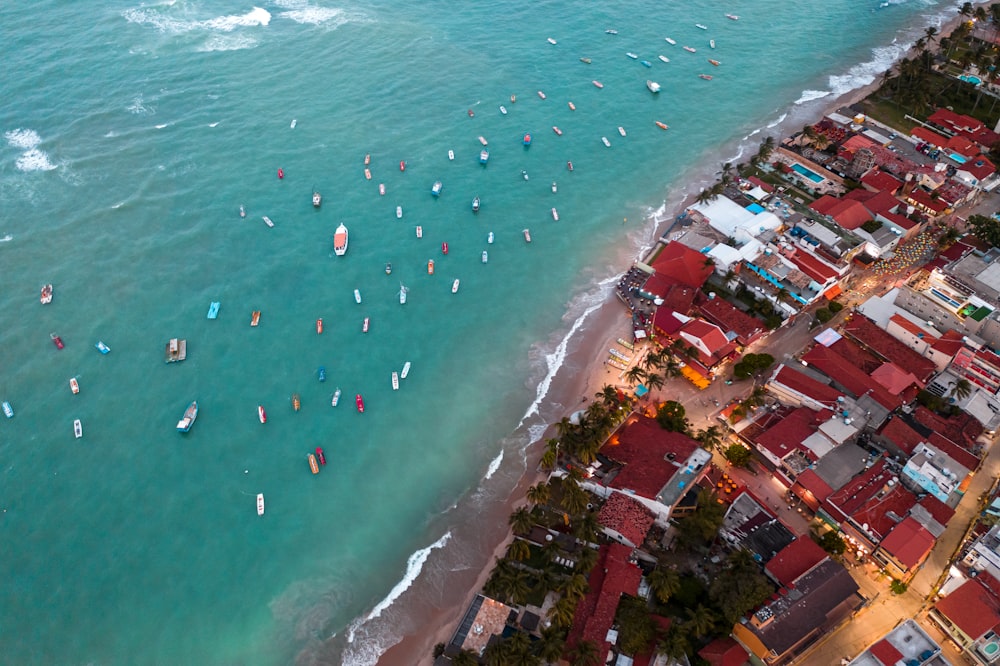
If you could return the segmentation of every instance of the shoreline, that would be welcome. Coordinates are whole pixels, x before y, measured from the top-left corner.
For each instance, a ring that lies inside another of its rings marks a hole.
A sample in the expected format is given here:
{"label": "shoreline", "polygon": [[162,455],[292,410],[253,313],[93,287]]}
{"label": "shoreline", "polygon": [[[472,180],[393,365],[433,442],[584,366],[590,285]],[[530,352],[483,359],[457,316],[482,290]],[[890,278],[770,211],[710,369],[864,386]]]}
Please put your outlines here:
{"label": "shoreline", "polygon": [[[554,377],[544,401],[546,405],[562,405],[566,416],[578,409],[575,396],[585,396],[587,404],[604,384],[618,385],[618,372],[604,364],[608,346],[630,328],[620,308],[624,308],[612,290],[575,335],[564,363]],[[435,645],[449,642],[469,604],[481,590],[491,573],[495,559],[503,555],[513,537],[504,519],[503,526],[493,526],[504,534],[494,547],[475,579],[474,587],[466,589],[460,601],[437,607],[432,614],[424,615],[421,623],[428,631],[415,630],[406,633],[376,661],[378,666],[431,666],[434,661],[432,652]],[[653,252],[679,212],[694,202],[703,183],[698,182],[704,176],[700,174],[676,186],[682,194],[674,205],[668,200],[661,216],[655,211],[645,222],[654,228],[650,245],[632,249],[631,261],[642,261]],[[524,495],[528,486],[546,479],[548,474],[537,469],[537,459],[545,438],[545,435],[525,449],[526,469],[502,505],[504,517],[526,501]],[[863,101],[880,88],[881,78],[877,75],[871,82],[837,95],[823,105],[818,104],[827,97],[814,100],[818,109],[802,109],[815,122],[828,114]],[[782,120],[751,135],[774,136],[776,145],[798,127],[797,107],[794,102],[785,107],[786,116]],[[725,160],[730,145],[717,147],[702,162],[710,168],[705,173],[713,180],[711,166]],[[947,37],[965,19],[958,13],[941,23],[937,37]],[[912,45],[890,65],[889,71],[919,51]],[[751,138],[747,137],[734,143],[739,148]],[[991,3],[981,1],[972,3],[974,7]],[[938,52],[941,46],[935,41],[932,51]],[[628,269],[629,264],[621,266],[621,273]],[[580,369],[568,376],[574,366]],[[546,435],[554,425],[547,424]],[[693,191],[686,190],[693,185]]]}

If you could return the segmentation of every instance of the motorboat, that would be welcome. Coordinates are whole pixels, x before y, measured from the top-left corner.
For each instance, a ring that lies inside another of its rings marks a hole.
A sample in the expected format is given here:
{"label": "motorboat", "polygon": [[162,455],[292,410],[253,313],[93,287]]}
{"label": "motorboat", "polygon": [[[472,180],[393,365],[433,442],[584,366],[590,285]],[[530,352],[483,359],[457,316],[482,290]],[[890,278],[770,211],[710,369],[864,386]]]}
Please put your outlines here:
{"label": "motorboat", "polygon": [[487,239],[488,244],[493,244],[494,240],[494,234],[491,230],[488,234]]}
{"label": "motorboat", "polygon": [[403,210],[401,206],[397,206],[396,209],[396,215],[397,219],[401,219],[403,215]]}
{"label": "motorboat", "polygon": [[669,63],[670,62],[669,58],[664,55],[660,54],[662,55],[658,55],[658,59],[663,62],[665,63]]}
{"label": "motorboat", "polygon": [[308,464],[313,475],[319,474],[319,468],[315,454],[310,453],[307,457]]}
{"label": "motorboat", "polygon": [[387,262],[385,268],[385,273],[389,276],[392,272],[392,266],[391,262]]}
{"label": "motorboat", "polygon": [[341,222],[335,231],[333,242],[334,251],[337,256],[341,256],[345,255],[348,248],[349,236],[347,227]]}
{"label": "motorboat", "polygon": [[682,47],[685,51],[687,51],[691,53],[695,53],[696,49],[692,47],[686,45]]}
{"label": "motorboat", "polygon": [[664,123],[660,121],[655,121],[656,126],[664,130],[668,130],[668,126]]}
{"label": "motorboat", "polygon": [[699,74],[698,77],[704,80],[711,81],[713,77],[711,75],[703,74]]}
{"label": "motorboat", "polygon": [[394,370],[391,374],[391,382],[393,390],[399,390],[399,374]]}
{"label": "motorboat", "polygon": [[484,264],[488,262],[488,253],[485,249],[482,252],[482,263],[484,263]]}
{"label": "motorboat", "polygon": [[554,221],[559,221],[559,215],[557,210],[554,206],[552,209],[551,207],[551,214]]}
{"label": "motorboat", "polygon": [[[322,383],[326,381],[326,371],[325,366],[319,366],[317,373],[318,377],[318,381]],[[366,320],[367,323],[367,317]]]}
{"label": "motorboat", "polygon": [[659,93],[661,90],[661,85],[657,82],[650,80],[646,80],[646,86],[649,91],[653,93]]}
{"label": "motorboat", "polygon": [[71,391],[74,395],[79,394],[80,390],[79,384],[77,378],[74,377],[69,379],[69,384]]}
{"label": "motorboat", "polygon": [[557,126],[553,126],[552,128],[554,132],[557,136],[561,136],[563,134],[562,130],[558,127]]}
{"label": "motorboat", "polygon": [[43,304],[47,304],[51,303],[53,295],[53,288],[52,284],[46,284],[41,288],[40,302]]}
{"label": "motorboat", "polygon": [[511,94],[509,99],[512,104],[516,102],[516,96],[515,94]]}
{"label": "motorboat", "polygon": [[480,164],[485,165],[488,163],[489,157],[489,151],[484,148],[480,153],[479,160]]}
{"label": "motorboat", "polygon": [[601,140],[603,144],[607,147],[611,146],[609,139],[606,137],[602,137]]}
{"label": "motorboat", "polygon": [[372,176],[371,171],[369,168],[364,168],[364,173],[366,180],[371,180]]}
{"label": "motorboat", "polygon": [[638,58],[637,54],[636,54],[632,52],[627,52],[626,55],[629,58],[634,60]]}
{"label": "motorboat", "polygon": [[449,250],[449,247],[447,242],[442,242],[441,248],[442,250],[442,254],[447,255]]}
{"label": "motorboat", "polygon": [[582,57],[578,60],[586,64],[590,64],[592,63],[592,59],[588,57]]}
{"label": "motorboat", "polygon": [[548,39],[547,37],[548,44],[549,43],[556,46],[557,42],[554,38],[550,37]]}
{"label": "motorboat", "polygon": [[480,135],[477,140],[482,144],[480,145],[487,146],[488,142],[484,136]]}
{"label": "motorboat", "polygon": [[282,168],[280,168],[277,170],[277,174],[279,179],[283,179],[284,177],[284,172]]}
{"label": "motorboat", "polygon": [[714,39],[713,39],[709,41],[709,44],[711,49],[715,49],[716,47],[716,43]]}
{"label": "motorboat", "polygon": [[456,278],[453,282],[452,287],[452,293],[454,294],[458,292],[460,284],[460,280]]}
{"label": "motorboat", "polygon": [[735,21],[739,20],[739,16],[732,14],[725,14],[725,17],[731,20]]}
{"label": "motorboat", "polygon": [[322,334],[323,330],[323,319],[319,317],[316,321],[316,333],[318,334]]}
{"label": "motorboat", "polygon": [[435,260],[431,259],[427,261],[427,271],[429,275],[433,275],[434,273],[434,261]]}
{"label": "motorboat", "polygon": [[198,405],[197,401],[193,401],[186,409],[181,420],[177,424],[176,429],[181,432],[188,432],[195,422],[198,415]]}
{"label": "motorboat", "polygon": [[443,186],[441,181],[436,181],[433,185],[431,191],[432,196],[436,197],[440,196],[441,191]]}
{"label": "motorboat", "polygon": [[9,401],[4,401],[2,404],[2,409],[4,414],[8,419],[14,417],[14,411]]}
{"label": "motorboat", "polygon": [[252,327],[257,327],[259,324],[261,313],[262,312],[258,310],[252,312],[251,320],[250,325]]}
{"label": "motorboat", "polygon": [[623,126],[619,126],[618,129],[620,136],[624,137],[628,136],[627,135],[626,131]]}
{"label": "motorboat", "polygon": [[422,226],[417,225],[415,229],[416,236],[418,239],[423,237],[422,236],[423,232],[422,231]]}
{"label": "motorboat", "polygon": [[82,438],[83,434],[82,423],[80,419],[74,419],[73,424],[74,434],[75,438]]}
{"label": "motorboat", "polygon": [[363,320],[363,333],[367,333],[369,330],[370,317],[365,317]]}
{"label": "motorboat", "polygon": [[546,96],[544,92],[540,90],[537,93],[540,99],[545,100],[546,98]]}
{"label": "motorboat", "polygon": [[470,118],[475,116],[473,115],[475,115],[473,110],[471,109],[472,108],[468,109],[467,113]]}
{"label": "motorboat", "polygon": [[406,163],[404,159],[399,162],[399,166],[400,172],[405,172],[406,167]]}
{"label": "motorboat", "polygon": [[246,210],[245,206],[241,204],[239,207],[239,214],[241,218],[245,218],[246,216]]}
{"label": "motorboat", "polygon": [[522,170],[521,173],[523,180],[527,181],[528,179],[529,181],[529,176],[526,170]]}
{"label": "motorboat", "polygon": [[404,362],[400,376],[401,379],[406,379],[410,370],[411,366],[411,361]]}
{"label": "motorboat", "polygon": [[312,202],[314,207],[318,208],[321,206],[322,198],[321,194],[317,191],[314,191],[312,197]]}
{"label": "motorboat", "polygon": [[552,193],[557,193],[558,189],[557,183],[554,180],[551,187]]}
{"label": "motorboat", "polygon": [[592,80],[592,84],[599,89],[603,89],[604,85],[603,83],[597,80]]}
{"label": "motorboat", "polygon": [[370,165],[371,161],[371,157],[370,153],[369,153],[365,155],[364,160],[364,165],[366,166]]}
{"label": "motorboat", "polygon": [[320,465],[324,466],[327,464],[324,451],[321,447],[317,447],[315,450],[317,458],[318,458]]}
{"label": "motorboat", "polygon": [[294,411],[296,412],[300,411],[301,405],[301,400],[299,394],[295,393],[291,395],[291,403]]}
{"label": "motorboat", "polygon": [[355,400],[356,404],[357,411],[360,413],[364,413],[365,409],[364,402],[361,394],[356,394]]}
{"label": "motorboat", "polygon": [[207,314],[207,318],[213,320],[217,318],[221,303],[219,302],[211,302],[210,307]]}
{"label": "motorboat", "polygon": [[95,347],[100,353],[106,355],[112,350],[104,342],[99,340],[95,345]]}
{"label": "motorboat", "polygon": [[507,115],[508,112],[505,106],[504,105],[500,105],[499,108],[501,114],[503,115]]}
{"label": "motorboat", "polygon": [[384,197],[386,190],[384,183],[379,183],[379,194]]}
{"label": "motorboat", "polygon": [[337,407],[338,405],[341,394],[341,389],[338,387],[335,391],[332,397],[331,404],[332,407]]}
{"label": "motorboat", "polygon": [[53,342],[56,347],[60,350],[64,348],[64,344],[60,336],[54,333],[50,333],[50,338]]}
{"label": "motorboat", "polygon": [[522,231],[525,240],[527,243],[531,243],[531,239],[530,230],[526,228]]}
{"label": "motorboat", "polygon": [[263,493],[258,493],[256,498],[257,512],[258,516],[263,516],[265,511],[265,502]]}
{"label": "motorboat", "polygon": [[609,35],[617,35],[618,31],[614,29],[607,29],[606,28],[605,33]]}
{"label": "motorboat", "polygon": [[399,300],[400,304],[405,304],[407,299],[408,288],[401,283],[401,287],[399,293]]}
{"label": "motorboat", "polygon": [[639,62],[645,67],[650,68],[653,64],[649,61],[647,60],[643,60]]}
{"label": "motorboat", "polygon": [[165,350],[165,362],[170,363],[182,361],[186,359],[186,340],[184,339],[173,338],[168,341]]}
{"label": "motorboat", "polygon": [[719,66],[720,64],[721,63],[717,60],[713,59],[709,59],[708,62],[714,66]]}
{"label": "motorboat", "polygon": [[477,196],[473,199],[472,204],[472,211],[477,213],[480,209],[481,203],[481,199]]}
{"label": "motorboat", "polygon": [[359,289],[354,289],[354,297],[357,304],[361,304],[362,302],[361,294]]}
{"label": "motorboat", "polygon": [[448,153],[448,157],[450,161],[453,161],[454,159],[454,152],[453,150],[449,150]]}
{"label": "motorboat", "polygon": [[706,26],[702,24],[698,23],[694,25],[696,27],[703,30],[707,30],[707,26]]}
{"label": "motorboat", "polygon": [[574,111],[577,109],[576,108],[575,104],[571,101],[569,101],[568,104],[568,106],[570,110]]}
{"label": "motorboat", "polygon": [[270,228],[274,228],[274,224],[272,220],[267,216],[262,216],[262,219],[266,225]]}
{"label": "motorboat", "polygon": [[567,170],[571,172],[575,170],[574,169],[572,161],[567,161]]}
{"label": "motorboat", "polygon": [[522,139],[522,142],[525,147],[530,146],[532,142],[532,138],[530,133],[525,133]]}
{"label": "motorboat", "polygon": [[267,421],[267,415],[265,409],[262,405],[258,405],[257,412],[258,410],[258,418],[261,424],[265,424]]}
{"label": "motorboat", "polygon": [[665,41],[672,45],[676,45],[676,41],[673,39],[669,37],[664,37]]}

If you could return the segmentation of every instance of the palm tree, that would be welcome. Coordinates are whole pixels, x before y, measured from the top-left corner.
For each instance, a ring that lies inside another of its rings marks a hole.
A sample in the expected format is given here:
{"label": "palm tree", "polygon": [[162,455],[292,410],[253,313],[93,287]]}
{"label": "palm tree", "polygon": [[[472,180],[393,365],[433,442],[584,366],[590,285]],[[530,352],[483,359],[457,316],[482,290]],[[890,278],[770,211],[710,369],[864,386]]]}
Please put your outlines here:
{"label": "palm tree", "polygon": [[565,643],[562,631],[553,626],[542,628],[540,638],[535,644],[537,656],[546,662],[552,663],[558,661],[564,651]]}
{"label": "palm tree", "polygon": [[531,550],[529,544],[524,540],[515,538],[510,545],[507,552],[507,556],[511,559],[517,561],[522,561],[531,558]]}
{"label": "palm tree", "polygon": [[466,649],[450,657],[453,666],[478,666],[479,660],[478,656],[473,650]]}
{"label": "palm tree", "polygon": [[553,448],[547,448],[540,460],[540,465],[542,469],[549,471],[553,470],[556,465],[558,457],[558,450]]}
{"label": "palm tree", "polygon": [[703,188],[696,198],[696,202],[703,205],[714,198],[710,190]]}
{"label": "palm tree", "polygon": [[646,378],[646,385],[650,390],[659,389],[663,387],[665,383],[665,379],[662,375],[655,373],[649,373]]}
{"label": "palm tree", "polygon": [[668,630],[663,638],[659,643],[656,650],[660,653],[679,660],[691,650],[691,646],[684,632],[678,624],[674,624]]}
{"label": "palm tree", "polygon": [[536,666],[541,663],[537,656],[532,654],[532,642],[529,636],[522,632],[517,632],[504,641],[504,651],[505,660],[501,662],[502,666]]}
{"label": "palm tree", "polygon": [[618,390],[614,387],[606,384],[599,393],[595,394],[595,398],[601,400],[606,407],[610,409],[610,408],[619,406]]}
{"label": "palm tree", "polygon": [[597,646],[590,641],[584,640],[577,644],[573,651],[574,658],[573,663],[577,666],[599,666],[599,654]]}
{"label": "palm tree", "polygon": [[961,401],[967,398],[971,395],[973,389],[972,385],[968,380],[963,378],[956,381],[948,395],[954,398],[958,401]]}
{"label": "palm tree", "polygon": [[578,515],[585,511],[589,500],[589,494],[577,485],[573,486],[564,484],[563,493],[560,503],[563,508],[571,515]]}
{"label": "palm tree", "polygon": [[516,534],[523,534],[529,532],[536,522],[528,509],[522,506],[512,512],[508,520],[510,526]]}
{"label": "palm tree", "polygon": [[562,591],[565,596],[575,599],[579,599],[586,595],[589,588],[588,578],[579,572],[567,579],[564,585]]}
{"label": "palm tree", "polygon": [[930,26],[925,29],[924,33],[924,37],[925,41],[929,44],[935,41],[938,34],[938,30],[935,26]]}
{"label": "palm tree", "polygon": [[680,589],[680,577],[676,570],[662,567],[656,567],[646,579],[651,589],[661,603],[667,603],[673,595],[677,593]]}
{"label": "palm tree", "polygon": [[544,504],[549,500],[551,493],[551,487],[547,484],[541,482],[529,487],[526,492],[526,497],[533,505]]}
{"label": "palm tree", "polygon": [[596,563],[598,558],[598,551],[589,547],[585,547],[576,554],[576,562],[575,571],[582,573],[589,573]]}
{"label": "palm tree", "polygon": [[716,621],[716,617],[712,610],[700,604],[694,609],[686,608],[686,612],[689,618],[683,625],[690,633],[699,638],[708,634],[714,628]]}
{"label": "palm tree", "polygon": [[548,616],[554,626],[564,628],[568,628],[572,624],[575,613],[576,605],[576,600],[568,597],[562,597],[549,609]]}
{"label": "palm tree", "polygon": [[584,541],[592,541],[596,536],[600,527],[596,514],[592,511],[588,511],[574,521],[572,533],[577,538]]}
{"label": "palm tree", "polygon": [[646,372],[640,365],[633,365],[625,374],[625,378],[629,383],[636,384],[642,382],[645,376]]}
{"label": "palm tree", "polygon": [[698,441],[707,449],[711,449],[722,443],[723,439],[722,433],[718,427],[713,425],[703,430],[699,431],[695,438]]}

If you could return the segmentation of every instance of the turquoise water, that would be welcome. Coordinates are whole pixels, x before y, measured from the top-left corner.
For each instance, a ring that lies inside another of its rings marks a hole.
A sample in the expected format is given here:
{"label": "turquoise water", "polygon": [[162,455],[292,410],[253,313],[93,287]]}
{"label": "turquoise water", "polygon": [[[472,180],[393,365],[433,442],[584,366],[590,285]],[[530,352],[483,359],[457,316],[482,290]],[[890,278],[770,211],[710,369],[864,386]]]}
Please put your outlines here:
{"label": "turquoise water", "polygon": [[800,164],[796,163],[791,166],[794,171],[817,183],[821,182],[825,179],[818,174]]}
{"label": "turquoise water", "polygon": [[[765,135],[800,126],[837,95],[875,78],[923,28],[959,3],[910,0],[879,9],[877,1],[834,0],[801,13],[776,0],[745,0],[732,9],[707,0],[656,4],[627,0],[609,7],[580,2],[322,4],[289,0],[238,7],[221,1],[71,3],[44,1],[2,5],[3,54],[0,160],[0,399],[12,401],[17,416],[0,424],[4,553],[0,595],[4,661],[20,664],[197,664],[373,663],[385,648],[421,626],[428,605],[447,607],[462,591],[446,590],[449,573],[481,566],[504,522],[483,523],[525,469],[525,447],[576,398],[566,387],[580,368],[572,353],[629,257],[654,236],[654,218],[711,178],[721,161],[739,161]],[[163,347],[172,336],[188,339],[188,360],[164,365]],[[173,426],[193,398],[202,408],[192,432],[181,436]],[[331,233],[342,220],[352,231],[348,254],[334,258]],[[311,476],[305,455],[322,445],[330,464]],[[413,370],[395,393],[389,375],[408,360]],[[490,164],[478,165],[479,135],[489,140]],[[54,303],[39,305],[39,288],[54,283]],[[267,514],[255,515],[256,493],[266,494]],[[223,303],[217,321],[204,317],[215,299]],[[653,63],[649,70],[624,56],[628,50]],[[657,97],[645,90],[647,77],[664,86]],[[364,394],[366,414],[353,409],[353,394]],[[405,307],[397,301],[401,281],[411,290]],[[363,155],[371,154],[372,181],[364,179]],[[325,195],[321,210],[310,205],[314,188]],[[113,349],[104,357],[92,347],[99,338]],[[263,311],[259,328],[248,327],[251,311]],[[428,193],[436,179],[445,185],[439,200]],[[338,385],[345,395],[336,409],[329,398]],[[71,436],[75,417],[83,422],[84,438]],[[268,409],[268,424],[257,423],[257,404]],[[49,333],[61,334],[66,349],[55,350]],[[290,394],[302,395],[302,411],[291,410]],[[82,391],[74,397],[66,382],[76,376]]]}

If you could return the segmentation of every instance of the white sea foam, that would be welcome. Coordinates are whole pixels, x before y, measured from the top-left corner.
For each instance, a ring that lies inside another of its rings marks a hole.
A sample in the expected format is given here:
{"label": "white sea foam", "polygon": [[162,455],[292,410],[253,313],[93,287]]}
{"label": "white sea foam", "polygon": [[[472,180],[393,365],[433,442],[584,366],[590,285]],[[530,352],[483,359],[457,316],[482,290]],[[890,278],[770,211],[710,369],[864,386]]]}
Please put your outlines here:
{"label": "white sea foam", "polygon": [[158,129],[163,129],[169,126],[169,123],[164,123],[166,124],[159,124],[155,125],[155,128]]}
{"label": "white sea foam", "polygon": [[121,14],[126,21],[139,25],[148,25],[163,33],[179,34],[197,30],[207,30],[219,32],[231,32],[239,28],[246,27],[266,26],[270,23],[271,15],[267,10],[255,6],[250,12],[240,15],[226,15],[203,20],[193,20],[185,18],[176,18],[154,7],[144,8],[127,9]]}
{"label": "white sea foam", "polygon": [[155,113],[155,107],[147,106],[144,102],[144,97],[140,94],[133,98],[130,105],[126,107],[127,111],[135,115],[142,115]]}
{"label": "white sea foam", "polygon": [[782,113],[777,119],[766,125],[766,128],[770,129],[775,127],[781,124],[787,117],[787,113]]}
{"label": "white sea foam", "polygon": [[14,238],[12,235],[8,234],[0,238],[0,242],[5,242],[3,243],[10,242]]}
{"label": "white sea foam", "polygon": [[796,105],[800,105],[810,101],[823,98],[833,93],[828,90],[818,91],[820,90],[804,90],[800,97],[793,103]]}
{"label": "white sea foam", "polygon": [[233,51],[254,48],[258,45],[258,40],[252,35],[240,34],[242,35],[214,35],[208,39],[195,50],[201,52],[216,52]]}
{"label": "white sea foam", "polygon": [[499,453],[491,462],[484,476],[484,480],[490,479],[493,475],[499,468],[503,460],[504,454],[502,448]]}
{"label": "white sea foam", "polygon": [[47,171],[55,169],[57,165],[53,164],[46,153],[37,147],[41,142],[41,138],[35,130],[22,128],[6,131],[4,136],[9,146],[17,150],[22,151],[15,163],[18,170],[26,172],[35,171]]}
{"label": "white sea foam", "polygon": [[218,126],[219,124],[218,120],[217,122],[210,123],[208,126],[211,128],[214,128]]}

